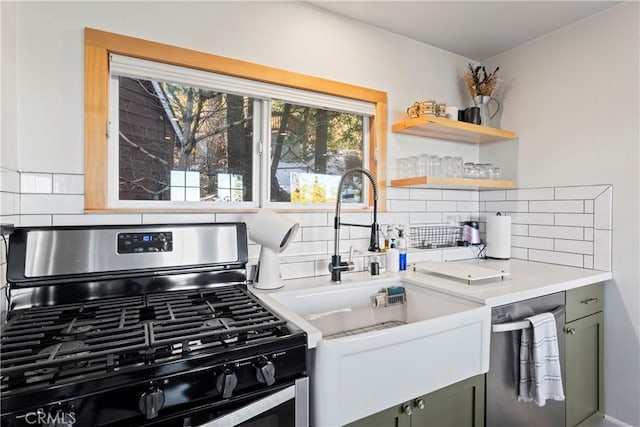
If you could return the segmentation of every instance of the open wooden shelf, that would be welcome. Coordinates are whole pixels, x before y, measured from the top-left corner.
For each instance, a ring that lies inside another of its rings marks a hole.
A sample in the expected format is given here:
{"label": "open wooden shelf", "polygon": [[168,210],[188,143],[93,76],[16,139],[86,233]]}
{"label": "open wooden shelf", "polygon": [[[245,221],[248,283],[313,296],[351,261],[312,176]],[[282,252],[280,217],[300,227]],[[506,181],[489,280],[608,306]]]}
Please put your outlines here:
{"label": "open wooden shelf", "polygon": [[433,138],[457,141],[477,144],[490,142],[511,140],[517,137],[515,132],[507,130],[488,127],[465,122],[457,121],[431,115],[424,115],[417,118],[413,118],[393,124],[392,129],[393,132]]}
{"label": "open wooden shelf", "polygon": [[391,181],[391,187],[435,188],[475,189],[483,188],[506,189],[515,188],[515,184],[513,181],[505,180],[474,179],[466,178],[436,177],[426,176],[396,179]]}

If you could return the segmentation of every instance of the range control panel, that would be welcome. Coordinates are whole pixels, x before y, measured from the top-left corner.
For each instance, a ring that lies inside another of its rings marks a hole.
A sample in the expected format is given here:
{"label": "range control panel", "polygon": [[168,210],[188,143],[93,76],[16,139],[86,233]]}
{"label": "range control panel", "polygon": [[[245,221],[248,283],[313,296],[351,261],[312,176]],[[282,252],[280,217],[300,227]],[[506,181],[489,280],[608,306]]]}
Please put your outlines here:
{"label": "range control panel", "polygon": [[173,248],[172,243],[172,232],[148,232],[144,233],[118,233],[118,246],[117,250],[119,254],[143,253],[154,252],[171,252]]}

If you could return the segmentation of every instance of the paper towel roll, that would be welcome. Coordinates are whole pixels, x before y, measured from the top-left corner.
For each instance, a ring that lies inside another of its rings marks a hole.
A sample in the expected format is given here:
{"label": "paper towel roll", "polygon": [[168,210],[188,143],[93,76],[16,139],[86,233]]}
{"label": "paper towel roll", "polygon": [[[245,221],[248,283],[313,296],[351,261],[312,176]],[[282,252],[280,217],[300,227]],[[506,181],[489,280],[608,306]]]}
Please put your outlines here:
{"label": "paper towel roll", "polygon": [[486,256],[490,258],[505,259],[509,259],[511,251],[511,216],[497,215],[487,217],[486,230]]}

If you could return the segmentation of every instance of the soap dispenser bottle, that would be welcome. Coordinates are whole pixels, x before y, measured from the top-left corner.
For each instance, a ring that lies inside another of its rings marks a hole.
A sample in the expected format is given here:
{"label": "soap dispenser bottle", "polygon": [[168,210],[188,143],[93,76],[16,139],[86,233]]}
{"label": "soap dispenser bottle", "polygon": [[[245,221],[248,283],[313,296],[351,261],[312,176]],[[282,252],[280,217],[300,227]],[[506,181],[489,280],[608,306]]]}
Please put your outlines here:
{"label": "soap dispenser bottle", "polygon": [[399,251],[396,242],[393,237],[390,242],[390,247],[387,253],[387,258],[386,267],[388,272],[399,272]]}
{"label": "soap dispenser bottle", "polygon": [[399,227],[398,232],[398,240],[399,262],[399,270],[402,271],[406,270],[407,264],[407,258],[406,260],[407,252],[407,244],[406,239],[404,236],[404,229]]}

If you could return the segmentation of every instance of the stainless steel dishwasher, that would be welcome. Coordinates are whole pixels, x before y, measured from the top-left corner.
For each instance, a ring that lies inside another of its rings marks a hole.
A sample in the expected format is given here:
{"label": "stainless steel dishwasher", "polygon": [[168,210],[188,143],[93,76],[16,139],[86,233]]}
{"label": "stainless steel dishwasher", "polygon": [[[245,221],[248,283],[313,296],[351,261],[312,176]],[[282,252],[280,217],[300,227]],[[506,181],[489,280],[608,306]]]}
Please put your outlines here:
{"label": "stainless steel dishwasher", "polygon": [[497,307],[492,310],[492,328],[490,354],[490,364],[486,385],[486,427],[565,427],[565,401],[547,400],[545,406],[539,407],[534,403],[518,402],[517,394],[519,363],[519,347],[522,330],[530,327],[530,322],[524,319],[530,316],[546,312],[552,312],[556,319],[557,333],[563,384],[566,390],[564,323],[565,325],[565,294],[562,292]]}

